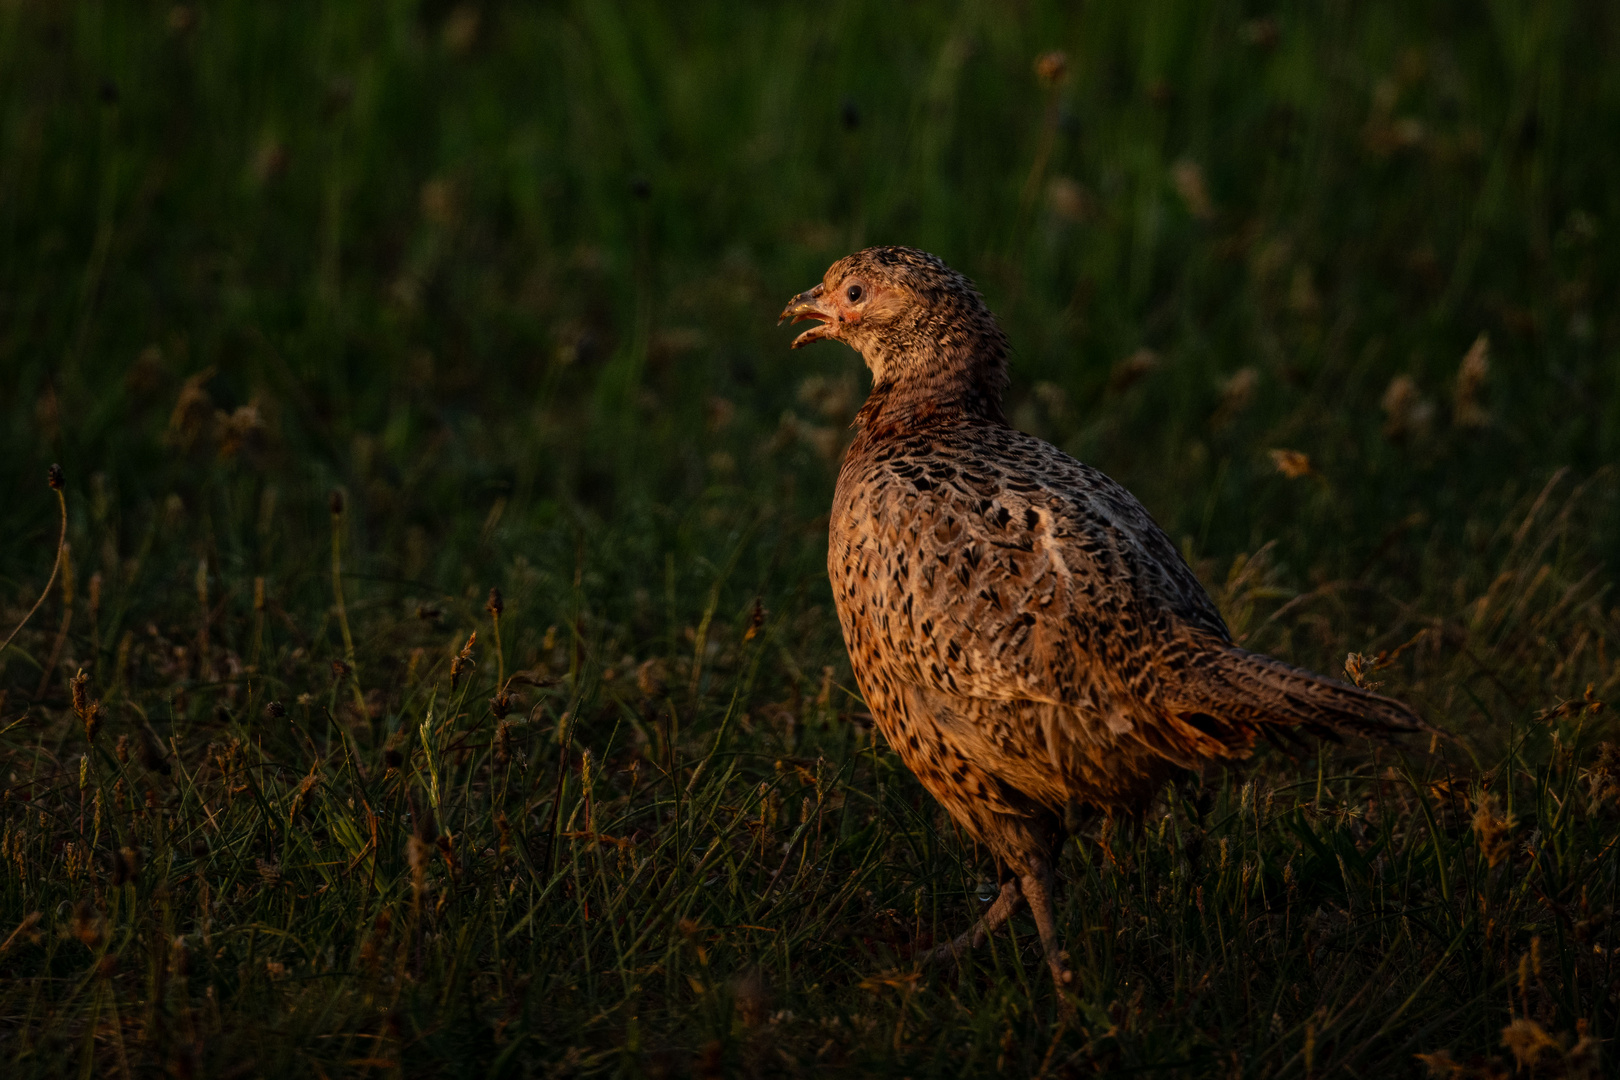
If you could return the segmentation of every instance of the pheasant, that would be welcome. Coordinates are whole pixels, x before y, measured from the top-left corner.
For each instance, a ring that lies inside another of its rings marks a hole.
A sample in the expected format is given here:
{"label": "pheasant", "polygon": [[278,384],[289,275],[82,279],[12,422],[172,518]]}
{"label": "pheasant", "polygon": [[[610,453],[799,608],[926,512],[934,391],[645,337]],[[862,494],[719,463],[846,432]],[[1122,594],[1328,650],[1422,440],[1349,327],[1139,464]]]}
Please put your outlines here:
{"label": "pheasant", "polygon": [[780,319],[818,321],[791,343],[839,340],[861,353],[873,380],[838,478],[829,528],[828,570],[857,685],[890,746],[963,830],[988,848],[1005,871],[1000,893],[970,930],[928,954],[933,960],[954,957],[979,944],[1025,902],[1033,915],[1048,965],[1059,989],[1074,978],[1054,920],[1054,862],[1068,832],[1096,815],[1142,814],[1167,779],[1210,762],[1245,758],[1258,742],[1292,728],[1314,734],[1378,736],[1432,729],[1400,702],[1319,676],[1235,645],[1215,605],[1162,530],[1132,494],[1101,472],[1006,424],[1000,401],[1007,382],[1007,339],[971,282],[933,255],[907,247],[873,247],[834,262],[818,285],[790,300]]}

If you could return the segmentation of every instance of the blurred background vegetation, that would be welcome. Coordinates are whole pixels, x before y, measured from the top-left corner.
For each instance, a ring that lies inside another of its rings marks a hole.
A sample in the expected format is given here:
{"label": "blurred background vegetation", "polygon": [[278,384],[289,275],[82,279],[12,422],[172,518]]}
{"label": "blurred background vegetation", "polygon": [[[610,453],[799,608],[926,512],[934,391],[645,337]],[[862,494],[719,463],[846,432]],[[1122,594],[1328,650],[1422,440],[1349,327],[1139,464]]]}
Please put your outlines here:
{"label": "blurred background vegetation", "polygon": [[[8,632],[43,588],[58,524],[44,470],[63,464],[69,510],[66,579],[0,662],[0,704],[15,799],[53,768],[83,806],[82,737],[66,680],[82,667],[109,706],[108,731],[177,755],[229,737],[272,742],[301,778],[328,723],[376,761],[406,743],[398,797],[418,778],[409,740],[471,630],[491,645],[487,591],[504,592],[504,652],[481,663],[551,681],[524,703],[551,740],[612,757],[618,685],[649,760],[686,736],[657,728],[685,708],[693,747],[717,746],[729,700],[761,761],[796,751],[859,763],[860,717],[824,584],[824,512],[866,372],[846,349],[789,353],[774,314],[839,256],[874,242],[930,249],[976,280],[1013,341],[1011,418],[1127,484],[1177,541],[1249,643],[1327,671],[1430,634],[1384,677],[1443,723],[1512,753],[1514,722],[1615,680],[1611,582],[1620,566],[1620,512],[1612,468],[1620,449],[1620,139],[1620,9],[1581,0],[1401,3],[704,3],[35,3],[7,0],[0,9],[0,603]],[[8,927],[88,888],[46,869],[5,895]],[[1026,1073],[1068,1058],[991,1026],[984,1037]],[[308,743],[259,719],[272,699],[319,737]],[[534,818],[555,833],[568,753]],[[795,724],[832,723],[814,754]],[[1595,1015],[1575,993],[1556,1020]],[[1479,1021],[1476,1045],[1493,1047],[1498,1018]],[[658,713],[666,682],[692,694]]]}

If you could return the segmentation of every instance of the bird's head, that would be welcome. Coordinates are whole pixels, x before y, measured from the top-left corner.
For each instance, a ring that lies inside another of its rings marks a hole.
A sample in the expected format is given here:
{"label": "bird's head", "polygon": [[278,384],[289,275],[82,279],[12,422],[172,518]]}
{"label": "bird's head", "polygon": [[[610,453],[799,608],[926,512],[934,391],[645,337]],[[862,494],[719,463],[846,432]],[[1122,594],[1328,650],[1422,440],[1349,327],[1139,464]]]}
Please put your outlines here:
{"label": "bird's head", "polygon": [[799,334],[791,344],[794,349],[818,340],[839,340],[859,352],[872,372],[875,387],[930,389],[930,396],[950,395],[952,388],[992,397],[997,403],[1005,380],[1006,339],[972,283],[934,255],[905,246],[871,247],[837,261],[826,272],[821,283],[793,298],[779,317],[783,321],[818,320],[818,324]]}

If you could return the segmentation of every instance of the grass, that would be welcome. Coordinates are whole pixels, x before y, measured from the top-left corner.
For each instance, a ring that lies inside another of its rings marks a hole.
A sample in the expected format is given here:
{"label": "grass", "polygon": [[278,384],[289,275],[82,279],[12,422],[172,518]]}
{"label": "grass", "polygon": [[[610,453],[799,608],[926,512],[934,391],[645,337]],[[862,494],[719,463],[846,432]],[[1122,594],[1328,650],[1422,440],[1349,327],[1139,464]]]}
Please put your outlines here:
{"label": "grass", "polygon": [[[9,1075],[1082,1075],[1598,1075],[1614,1061],[1620,762],[1613,712],[1620,624],[1609,585],[1620,566],[1616,156],[1620,21],[1601,3],[960,5],[244,4],[0,5],[0,632],[46,601],[0,657],[0,1049]],[[1015,343],[1013,418],[1133,487],[1178,542],[1248,646],[1383,685],[1454,736],[1433,745],[1319,747],[1168,791],[1142,826],[1085,836],[1065,850],[1060,918],[1080,973],[1072,1019],[1063,1017],[1023,920],[955,972],[918,973],[913,951],[969,924],[992,873],[882,744],[852,686],[821,565],[834,465],[865,378],[847,351],[788,352],[771,316],[837,256],[879,240],[926,246],[977,278]],[[65,468],[66,552],[47,590],[59,520],[45,469]]]}

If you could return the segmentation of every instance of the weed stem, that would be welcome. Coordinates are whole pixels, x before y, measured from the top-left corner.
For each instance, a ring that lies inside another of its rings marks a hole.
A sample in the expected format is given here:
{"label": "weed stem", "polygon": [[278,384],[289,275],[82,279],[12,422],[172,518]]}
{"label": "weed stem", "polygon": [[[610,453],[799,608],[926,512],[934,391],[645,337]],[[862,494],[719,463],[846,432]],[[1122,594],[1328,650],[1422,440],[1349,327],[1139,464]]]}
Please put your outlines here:
{"label": "weed stem", "polygon": [[63,474],[60,466],[52,464],[48,473],[48,483],[58,498],[60,514],[60,529],[55,560],[49,579],[36,602],[0,646],[0,654],[4,651],[38,610],[54,585],[58,573],[65,558],[67,518],[63,488]]}

